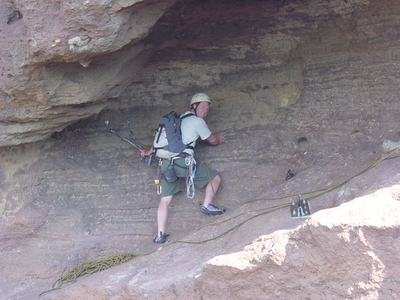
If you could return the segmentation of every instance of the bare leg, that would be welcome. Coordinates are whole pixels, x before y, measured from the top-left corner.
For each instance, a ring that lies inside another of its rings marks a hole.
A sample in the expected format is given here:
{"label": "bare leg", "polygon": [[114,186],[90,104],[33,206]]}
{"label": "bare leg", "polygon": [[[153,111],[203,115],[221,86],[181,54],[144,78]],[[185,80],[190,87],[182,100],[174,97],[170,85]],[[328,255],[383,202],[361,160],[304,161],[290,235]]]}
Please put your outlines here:
{"label": "bare leg", "polygon": [[222,180],[220,176],[218,174],[216,177],[207,184],[205,192],[205,197],[203,205],[206,207],[211,203],[214,197],[218,190]]}
{"label": "bare leg", "polygon": [[169,205],[173,198],[173,194],[172,196],[161,197],[157,213],[157,217],[158,231],[157,233],[159,237],[161,231],[163,235],[164,234],[165,234],[166,225],[168,217],[168,211]]}

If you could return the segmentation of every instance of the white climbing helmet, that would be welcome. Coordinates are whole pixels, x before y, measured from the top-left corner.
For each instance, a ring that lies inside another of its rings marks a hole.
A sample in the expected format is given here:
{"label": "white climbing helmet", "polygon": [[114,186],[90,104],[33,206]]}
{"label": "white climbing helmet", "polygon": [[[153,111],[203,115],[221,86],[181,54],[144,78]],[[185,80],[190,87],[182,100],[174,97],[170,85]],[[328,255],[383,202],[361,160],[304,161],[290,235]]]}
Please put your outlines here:
{"label": "white climbing helmet", "polygon": [[190,102],[190,106],[191,106],[196,103],[204,102],[208,102],[211,106],[211,101],[209,96],[204,93],[196,93],[192,98]]}

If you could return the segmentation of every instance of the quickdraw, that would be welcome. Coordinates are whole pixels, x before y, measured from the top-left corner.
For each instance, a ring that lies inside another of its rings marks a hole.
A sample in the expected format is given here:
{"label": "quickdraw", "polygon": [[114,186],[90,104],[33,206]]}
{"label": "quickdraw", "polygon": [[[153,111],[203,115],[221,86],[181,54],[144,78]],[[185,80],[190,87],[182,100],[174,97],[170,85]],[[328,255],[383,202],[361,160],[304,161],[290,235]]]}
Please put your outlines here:
{"label": "quickdraw", "polygon": [[162,159],[159,159],[159,161],[157,169],[157,179],[155,179],[155,182],[158,196],[159,194],[160,196],[162,192],[161,179],[161,171]]}
{"label": "quickdraw", "polygon": [[[123,135],[119,132],[114,129],[110,126],[110,123],[107,119],[104,123],[108,130],[112,133],[116,135],[140,151],[141,151],[148,148],[141,145],[133,133],[130,122],[128,121],[127,121],[129,137],[127,137]],[[152,159],[154,156],[154,154],[151,154],[148,158],[147,165],[149,166],[151,165]]]}
{"label": "quickdraw", "polygon": [[187,195],[188,198],[193,199],[195,194],[194,180],[195,176],[196,168],[196,162],[193,156],[191,155],[186,157],[185,158],[185,164],[188,168],[187,169],[186,179]]}
{"label": "quickdraw", "polygon": [[[104,122],[106,127],[107,127],[110,132],[115,134],[121,138],[140,151],[144,149],[143,148],[142,145],[138,144],[136,139],[134,135],[132,135],[132,139],[137,143],[135,143],[130,140],[125,136],[124,136],[120,133],[112,128],[110,125],[108,120],[107,120]],[[128,130],[130,134],[132,133],[129,121],[128,122]]]}

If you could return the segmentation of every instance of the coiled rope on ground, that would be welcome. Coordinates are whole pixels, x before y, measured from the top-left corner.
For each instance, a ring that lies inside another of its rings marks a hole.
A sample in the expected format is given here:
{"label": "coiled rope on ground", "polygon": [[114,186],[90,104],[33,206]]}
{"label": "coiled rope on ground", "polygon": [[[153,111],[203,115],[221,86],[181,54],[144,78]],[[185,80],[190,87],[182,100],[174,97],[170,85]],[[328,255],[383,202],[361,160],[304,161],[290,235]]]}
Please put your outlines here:
{"label": "coiled rope on ground", "polygon": [[[267,207],[244,211],[229,218],[205,224],[162,246],[164,248],[177,243],[196,244],[200,244],[214,240],[234,230],[250,220],[260,216],[288,206],[293,202],[291,201]],[[40,297],[47,293],[61,288],[66,284],[74,283],[78,277],[85,275],[89,275],[112,267],[123,263],[135,258],[149,255],[159,250],[160,248],[148,252],[134,255],[132,254],[120,254],[108,256],[94,261],[85,261],[80,265],[74,268],[64,275],[65,269],[58,280],[53,285],[51,289],[40,294],[39,297]],[[309,192],[303,192],[302,195],[310,195],[302,199],[309,200],[318,197],[346,183],[352,179],[371,169],[382,161],[399,157],[400,156],[393,157],[393,154],[400,150],[400,146],[384,153],[369,165],[357,173],[336,183],[324,188]],[[199,241],[192,241],[184,240],[184,238],[206,227],[219,225],[248,214],[254,214],[234,226],[214,237]],[[243,203],[241,207],[249,203],[257,201],[270,201],[291,198],[298,194],[293,194],[291,195],[282,196],[271,198],[260,198],[249,200]]]}
{"label": "coiled rope on ground", "polygon": [[85,261],[78,266],[73,268],[64,275],[66,268],[63,271],[60,277],[53,285],[51,289],[40,294],[39,297],[40,297],[49,292],[59,289],[64,285],[74,283],[78,277],[85,275],[89,275],[112,267],[121,264],[130,260],[135,257],[135,255],[129,254],[120,254],[104,257],[94,261]]}

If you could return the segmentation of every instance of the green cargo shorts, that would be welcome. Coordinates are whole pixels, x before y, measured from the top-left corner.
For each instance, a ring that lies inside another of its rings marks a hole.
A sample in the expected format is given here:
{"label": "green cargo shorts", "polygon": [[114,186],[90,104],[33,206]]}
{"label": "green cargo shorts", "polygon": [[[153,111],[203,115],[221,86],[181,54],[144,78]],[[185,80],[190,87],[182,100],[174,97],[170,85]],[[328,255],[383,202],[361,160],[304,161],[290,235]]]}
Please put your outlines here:
{"label": "green cargo shorts", "polygon": [[[213,179],[217,176],[217,172],[205,164],[201,162],[197,162],[196,168],[195,177],[193,181],[195,185],[199,188],[203,188]],[[165,197],[167,196],[174,195],[182,191],[181,184],[179,179],[174,182],[167,182],[162,175],[161,184],[162,189],[161,193],[161,197]],[[188,168],[185,164],[185,158],[177,158],[173,160],[173,167],[177,177],[180,178],[186,178]],[[162,174],[170,163],[169,159],[163,159],[162,162],[161,168]]]}

